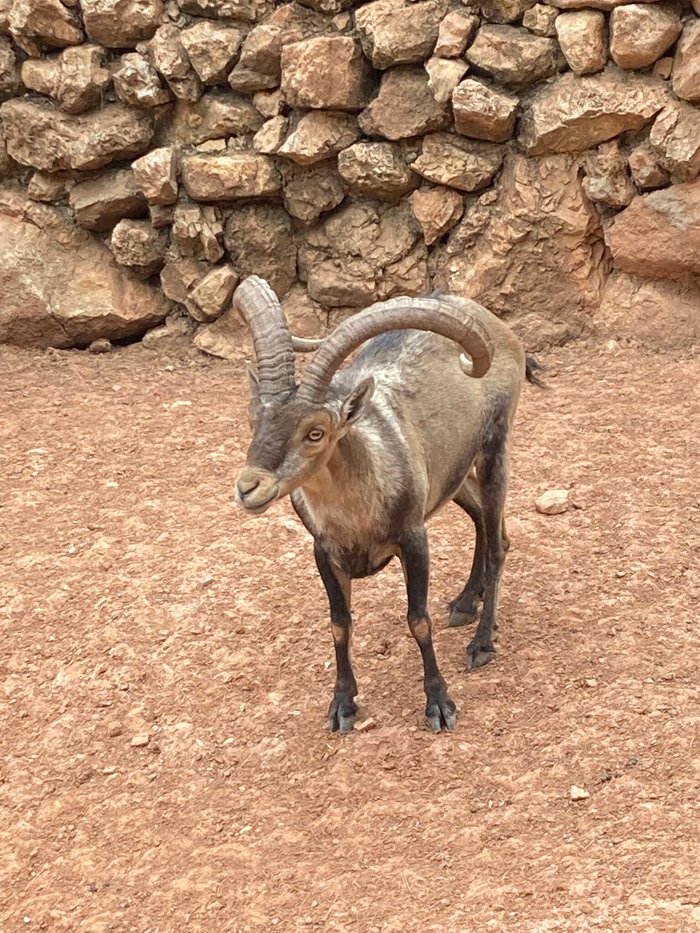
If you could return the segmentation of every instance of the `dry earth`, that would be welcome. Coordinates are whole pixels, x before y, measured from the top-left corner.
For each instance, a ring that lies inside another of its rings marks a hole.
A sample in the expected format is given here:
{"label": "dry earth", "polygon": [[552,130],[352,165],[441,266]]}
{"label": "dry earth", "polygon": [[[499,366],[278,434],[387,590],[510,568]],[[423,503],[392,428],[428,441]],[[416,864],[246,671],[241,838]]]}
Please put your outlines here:
{"label": "dry earth", "polygon": [[[700,930],[699,487],[699,360],[592,344],[553,351],[548,358],[553,392],[525,390],[519,416],[509,510],[512,545],[502,591],[501,639],[496,663],[472,673],[464,672],[465,630],[446,630],[444,604],[462,585],[473,536],[460,511],[450,506],[432,525],[434,575],[431,598],[439,656],[461,714],[455,734],[436,737],[424,730],[419,655],[406,630],[400,572],[394,567],[357,587],[355,653],[363,717],[375,719],[375,728],[343,738],[323,732],[333,675],[324,597],[312,565],[310,542],[285,503],[258,520],[239,515],[229,498],[248,438],[241,368],[185,355],[154,356],[136,345],[104,358],[76,352],[29,353],[0,347],[0,666],[2,670],[0,812],[0,928],[7,933],[23,930],[161,933],[176,931],[332,930],[391,931]],[[534,512],[533,499],[553,486],[569,486],[577,508],[550,518]],[[587,790],[588,798],[571,801],[572,784]]]}

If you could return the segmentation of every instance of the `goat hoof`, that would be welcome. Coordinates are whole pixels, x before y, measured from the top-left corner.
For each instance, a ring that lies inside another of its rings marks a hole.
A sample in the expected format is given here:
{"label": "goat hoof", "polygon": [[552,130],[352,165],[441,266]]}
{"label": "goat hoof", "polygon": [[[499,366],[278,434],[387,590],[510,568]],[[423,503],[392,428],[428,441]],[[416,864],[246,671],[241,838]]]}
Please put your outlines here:
{"label": "goat hoof", "polygon": [[459,627],[471,624],[477,621],[478,612],[475,608],[474,611],[464,612],[452,607],[448,619],[448,627]]}
{"label": "goat hoof", "polygon": [[484,645],[474,641],[469,643],[466,651],[467,659],[467,669],[469,670],[483,666],[494,659],[496,652],[495,647],[491,644]]}
{"label": "goat hoof", "polygon": [[352,731],[358,710],[357,706],[352,699],[345,696],[334,696],[329,708],[328,715],[328,731],[332,733],[338,731],[342,733],[346,733]]}
{"label": "goat hoof", "polygon": [[427,723],[434,733],[440,732],[443,728],[453,732],[456,723],[457,713],[455,704],[446,692],[437,695],[433,695],[428,697],[426,708],[426,719]]}
{"label": "goat hoof", "polygon": [[448,619],[448,627],[458,627],[476,622],[479,614],[479,608],[481,601],[481,596],[468,592],[460,595],[449,603],[449,607],[450,611]]}

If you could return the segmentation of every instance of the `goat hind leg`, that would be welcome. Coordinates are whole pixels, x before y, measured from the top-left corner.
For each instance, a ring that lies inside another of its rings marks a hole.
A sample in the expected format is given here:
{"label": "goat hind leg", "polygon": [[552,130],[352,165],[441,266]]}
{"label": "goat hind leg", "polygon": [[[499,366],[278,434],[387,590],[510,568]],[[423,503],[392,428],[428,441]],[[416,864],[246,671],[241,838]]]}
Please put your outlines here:
{"label": "goat hind leg", "polygon": [[357,686],[350,659],[350,643],[352,626],[351,607],[351,580],[334,566],[322,546],[315,542],[314,553],[318,570],[325,587],[330,607],[331,624],[336,660],[336,680],[333,697],[328,712],[328,728],[330,732],[348,732],[352,730],[358,709],[354,699],[357,693]]}
{"label": "goat hind leg", "polygon": [[426,696],[426,719],[433,732],[439,732],[443,727],[453,731],[456,721],[456,707],[448,693],[446,683],[439,670],[432,640],[432,629],[427,607],[427,600],[429,581],[429,551],[425,528],[421,528],[402,542],[401,557],[408,597],[408,610],[407,619],[410,631],[417,643],[421,653],[424,671],[424,688]]}
{"label": "goat hind leg", "polygon": [[476,480],[471,476],[467,476],[453,499],[471,518],[475,526],[476,538],[473,559],[469,578],[461,593],[449,605],[450,611],[448,621],[449,627],[458,627],[477,621],[479,607],[483,598],[486,549],[484,522],[480,493]]}

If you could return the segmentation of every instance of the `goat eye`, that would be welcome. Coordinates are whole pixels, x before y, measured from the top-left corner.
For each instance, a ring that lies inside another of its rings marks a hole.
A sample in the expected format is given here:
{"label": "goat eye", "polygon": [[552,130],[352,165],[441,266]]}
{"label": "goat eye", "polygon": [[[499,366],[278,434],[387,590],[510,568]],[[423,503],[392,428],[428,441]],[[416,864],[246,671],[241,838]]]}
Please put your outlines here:
{"label": "goat eye", "polygon": [[310,430],[306,436],[306,440],[313,442],[317,442],[321,440],[324,436],[324,430],[317,428]]}

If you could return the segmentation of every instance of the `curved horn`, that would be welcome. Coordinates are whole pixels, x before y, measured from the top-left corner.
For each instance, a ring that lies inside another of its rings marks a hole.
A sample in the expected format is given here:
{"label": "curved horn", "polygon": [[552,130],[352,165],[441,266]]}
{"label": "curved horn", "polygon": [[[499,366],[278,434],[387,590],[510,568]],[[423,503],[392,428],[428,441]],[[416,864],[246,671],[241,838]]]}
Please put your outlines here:
{"label": "curved horn", "polygon": [[233,310],[241,314],[250,328],[254,346],[261,394],[270,396],[285,393],[296,386],[292,340],[287,323],[278,298],[266,281],[256,276],[249,276],[238,285],[233,296]]}
{"label": "curved horn", "polygon": [[292,345],[295,352],[306,353],[315,351],[320,347],[323,342],[323,338],[302,338],[292,335]]}
{"label": "curved horn", "polygon": [[413,328],[431,331],[456,341],[472,359],[472,376],[480,378],[489,370],[493,355],[493,344],[485,326],[470,307],[479,308],[473,303],[465,300],[458,305],[444,299],[424,298],[397,298],[375,304],[343,322],[327,337],[306,369],[300,384],[298,397],[317,404],[324,401],[332,378],[346,356],[368,339],[386,331]]}

